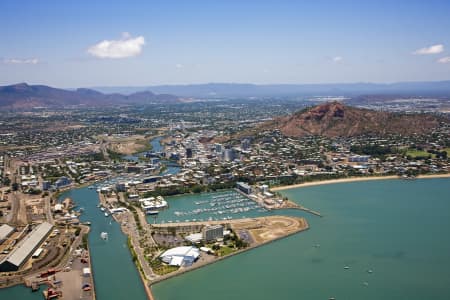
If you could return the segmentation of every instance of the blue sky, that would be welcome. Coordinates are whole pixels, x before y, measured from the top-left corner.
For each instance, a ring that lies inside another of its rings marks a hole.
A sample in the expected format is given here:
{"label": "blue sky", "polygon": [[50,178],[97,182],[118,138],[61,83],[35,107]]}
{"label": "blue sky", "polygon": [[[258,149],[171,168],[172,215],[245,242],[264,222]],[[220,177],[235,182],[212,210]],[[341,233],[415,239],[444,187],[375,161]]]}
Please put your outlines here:
{"label": "blue sky", "polygon": [[1,0],[0,8],[0,85],[24,82],[62,87],[116,86],[204,83],[208,82],[275,83],[387,82],[405,81],[450,80],[450,1],[263,1],[242,0],[204,1],[123,1],[120,5],[113,1],[39,1]]}

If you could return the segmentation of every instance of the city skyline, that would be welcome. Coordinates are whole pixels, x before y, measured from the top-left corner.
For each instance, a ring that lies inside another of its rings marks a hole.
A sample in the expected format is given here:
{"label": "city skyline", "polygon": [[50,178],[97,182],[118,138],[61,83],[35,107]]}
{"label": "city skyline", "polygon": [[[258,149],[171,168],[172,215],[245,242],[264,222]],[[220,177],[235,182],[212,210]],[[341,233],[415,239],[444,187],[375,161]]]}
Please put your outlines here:
{"label": "city skyline", "polygon": [[111,5],[106,1],[66,3],[47,1],[3,1],[0,5],[0,29],[2,40],[0,51],[0,86],[22,82],[60,87],[127,86],[221,82],[266,84],[287,83],[295,84],[367,82],[384,83],[406,81],[450,80],[450,39],[447,32],[450,22],[446,16],[450,7],[450,3],[443,1],[422,2],[418,1],[380,1],[373,3],[319,1],[312,3],[291,3],[287,1],[232,1],[213,3],[204,1],[184,2],[140,1]]}

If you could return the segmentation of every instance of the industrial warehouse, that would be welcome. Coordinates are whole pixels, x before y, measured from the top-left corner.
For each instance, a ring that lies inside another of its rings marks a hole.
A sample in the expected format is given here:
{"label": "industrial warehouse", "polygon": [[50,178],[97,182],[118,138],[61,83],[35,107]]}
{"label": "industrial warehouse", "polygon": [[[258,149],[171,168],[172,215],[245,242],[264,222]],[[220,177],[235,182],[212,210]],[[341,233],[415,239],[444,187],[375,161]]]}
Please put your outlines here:
{"label": "industrial warehouse", "polygon": [[14,228],[6,224],[4,224],[0,226],[0,244],[1,244],[14,232]]}
{"label": "industrial warehouse", "polygon": [[14,250],[9,253],[0,263],[0,272],[16,271],[22,266],[49,234],[53,226],[52,224],[45,222],[35,227],[26,237],[25,237],[18,243]]}

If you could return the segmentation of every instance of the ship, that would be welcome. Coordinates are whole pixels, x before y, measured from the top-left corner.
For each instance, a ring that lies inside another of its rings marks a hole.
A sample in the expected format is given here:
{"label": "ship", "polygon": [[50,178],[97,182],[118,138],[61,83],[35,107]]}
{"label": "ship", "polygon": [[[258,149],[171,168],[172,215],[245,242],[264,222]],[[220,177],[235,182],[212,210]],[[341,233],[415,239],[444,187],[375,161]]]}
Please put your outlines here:
{"label": "ship", "polygon": [[156,214],[153,212],[159,213],[159,210],[169,207],[167,202],[163,197],[159,196],[155,198],[153,197],[141,199],[138,201],[141,203],[141,207],[146,214]]}

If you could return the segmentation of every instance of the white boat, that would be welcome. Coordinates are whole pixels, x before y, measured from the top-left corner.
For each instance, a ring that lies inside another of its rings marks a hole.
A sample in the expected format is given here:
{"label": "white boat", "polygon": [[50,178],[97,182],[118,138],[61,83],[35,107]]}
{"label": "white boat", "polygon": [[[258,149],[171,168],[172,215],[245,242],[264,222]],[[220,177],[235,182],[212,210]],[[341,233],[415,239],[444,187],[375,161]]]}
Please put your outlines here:
{"label": "white boat", "polygon": [[105,217],[108,217],[110,215],[106,212],[104,213]]}
{"label": "white boat", "polygon": [[108,233],[106,232],[101,232],[100,236],[103,240],[107,240],[108,238]]}
{"label": "white boat", "polygon": [[128,209],[124,207],[118,207],[120,208],[116,208],[110,209],[111,214],[124,212],[128,211]]}
{"label": "white boat", "polygon": [[101,211],[105,211],[105,208],[104,207],[100,207]]}
{"label": "white boat", "polygon": [[147,210],[146,213],[148,215],[156,215],[160,212],[157,210]]}
{"label": "white boat", "polygon": [[158,211],[167,207],[168,207],[168,204],[166,200],[165,200],[160,196],[159,195],[156,199],[152,197],[139,200],[141,202],[141,206],[145,213],[146,212],[147,213],[149,211]]}

